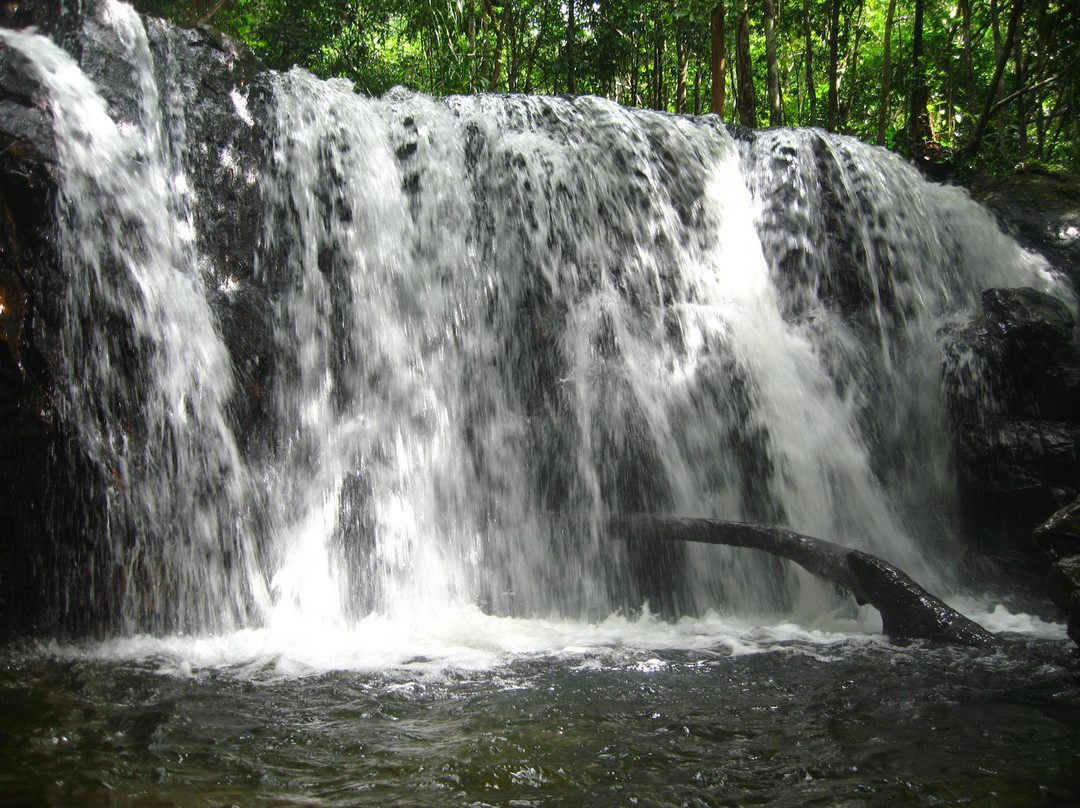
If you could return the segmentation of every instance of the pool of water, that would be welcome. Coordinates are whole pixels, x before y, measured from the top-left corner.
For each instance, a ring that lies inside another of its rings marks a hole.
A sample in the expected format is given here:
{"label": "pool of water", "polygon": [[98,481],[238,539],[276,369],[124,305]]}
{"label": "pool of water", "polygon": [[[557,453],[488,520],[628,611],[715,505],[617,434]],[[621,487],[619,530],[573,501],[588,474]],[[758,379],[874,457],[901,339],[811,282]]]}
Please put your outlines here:
{"label": "pool of water", "polygon": [[390,642],[395,626],[312,639],[330,644],[321,656],[272,650],[274,640],[256,632],[215,640],[133,638],[93,644],[13,643],[0,654],[0,803],[13,806],[537,806],[827,805],[831,806],[1080,805],[1080,657],[1056,630],[1010,635],[1008,644],[994,651],[891,644],[875,633],[811,631],[783,624],[768,628],[643,620],[574,627],[518,620],[437,644]]}

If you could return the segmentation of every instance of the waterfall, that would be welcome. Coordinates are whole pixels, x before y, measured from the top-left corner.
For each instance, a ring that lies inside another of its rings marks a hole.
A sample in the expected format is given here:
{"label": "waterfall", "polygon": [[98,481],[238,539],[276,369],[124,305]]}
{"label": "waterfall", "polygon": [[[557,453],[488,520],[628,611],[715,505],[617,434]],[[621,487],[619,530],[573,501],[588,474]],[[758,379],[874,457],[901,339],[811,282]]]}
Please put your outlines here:
{"label": "waterfall", "polygon": [[68,55],[40,35],[2,31],[6,43],[30,58],[50,95],[62,178],[57,203],[60,248],[67,285],[61,344],[66,371],[62,405],[87,453],[109,479],[107,514],[112,554],[125,571],[122,621],[128,628],[227,630],[246,622],[261,595],[261,574],[243,530],[253,494],[225,411],[233,382],[228,354],[218,334],[201,285],[181,140],[168,127],[142,19],[127,5],[106,2],[101,23],[115,37],[135,90],[134,118],[114,120],[95,87]]}
{"label": "waterfall", "polygon": [[252,283],[269,303],[276,365],[254,446],[238,438],[236,368],[215,313],[195,213],[213,184],[192,188],[191,139],[178,79],[153,60],[142,20],[124,4],[108,2],[95,24],[117,42],[137,100],[130,118],[110,109],[88,77],[61,49],[34,33],[0,32],[7,44],[30,59],[51,96],[61,173],[57,211],[66,283],[64,414],[109,485],[107,516],[114,557],[127,568],[124,628],[218,633],[244,626],[349,626],[371,614],[412,618],[472,607],[497,615],[596,617],[652,602],[675,614],[705,611],[816,613],[831,594],[775,562],[719,549],[640,550],[607,536],[608,515],[644,511],[774,523],[880,554],[932,586],[950,587],[958,540],[938,341],[940,327],[972,310],[982,288],[998,285],[1050,287],[1052,279],[960,191],[927,183],[898,157],[850,139],[809,130],[773,130],[737,143],[718,120],[630,110],[600,99],[481,96],[437,100],[398,89],[377,100],[360,96],[343,80],[321,81],[298,69],[275,76],[259,177],[261,233]]}

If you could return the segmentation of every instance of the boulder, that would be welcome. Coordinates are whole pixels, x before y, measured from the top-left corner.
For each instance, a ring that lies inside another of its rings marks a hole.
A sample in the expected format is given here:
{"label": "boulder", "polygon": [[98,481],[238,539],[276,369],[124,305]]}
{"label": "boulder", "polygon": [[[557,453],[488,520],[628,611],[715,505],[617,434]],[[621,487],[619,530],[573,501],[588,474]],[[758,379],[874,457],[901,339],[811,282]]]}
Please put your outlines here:
{"label": "boulder", "polygon": [[1080,646],[1080,555],[1065,558],[1053,563],[1047,576],[1047,592],[1051,600],[1066,613],[1068,637]]}
{"label": "boulder", "polygon": [[1005,338],[1021,344],[1027,341],[1061,343],[1072,341],[1075,324],[1074,317],[1066,304],[1057,298],[1032,288],[993,288],[985,291],[982,296],[982,307],[988,320],[999,329]]}
{"label": "boulder", "polygon": [[1054,560],[1047,573],[1046,588],[1050,600],[1063,610],[1067,617],[1067,631],[1070,638],[1080,646],[1080,497],[1058,511],[1035,530],[1033,536],[1037,545],[1049,554]]}
{"label": "boulder", "polygon": [[1074,557],[1080,558],[1080,497],[1058,511],[1035,530],[1033,536],[1036,544],[1053,558],[1059,560]]}
{"label": "boulder", "polygon": [[[1030,288],[987,290],[982,297],[982,312],[966,324],[948,334],[945,341],[945,387],[954,428],[954,449],[964,517],[969,531],[992,553],[1013,553],[1040,522],[1080,494],[1080,347],[1075,340],[1075,320],[1067,305],[1055,297]],[[1033,567],[1046,564],[1032,549],[1026,553]]]}
{"label": "boulder", "polygon": [[1076,175],[1065,171],[1031,167],[1007,176],[984,175],[973,179],[969,184],[972,195],[995,213],[1005,230],[1013,235],[1020,243],[1047,258],[1055,269],[1070,278],[1074,285],[1080,285],[1080,184]]}
{"label": "boulder", "polygon": [[1047,593],[1053,602],[1068,613],[1072,614],[1080,610],[1080,554],[1059,560],[1051,566],[1047,581]]}

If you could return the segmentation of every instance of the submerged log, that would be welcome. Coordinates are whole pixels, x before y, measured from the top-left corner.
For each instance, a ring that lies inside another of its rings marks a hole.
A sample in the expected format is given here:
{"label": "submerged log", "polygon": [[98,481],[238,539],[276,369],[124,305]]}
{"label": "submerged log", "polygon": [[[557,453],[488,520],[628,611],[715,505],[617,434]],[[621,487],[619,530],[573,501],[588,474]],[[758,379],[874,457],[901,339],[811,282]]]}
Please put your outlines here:
{"label": "submerged log", "polygon": [[877,556],[782,528],[712,519],[649,515],[613,517],[610,525],[633,541],[688,541],[758,549],[793,561],[820,578],[850,591],[861,605],[869,603],[881,613],[884,632],[893,640],[924,639],[939,642],[972,646],[992,645],[1000,642],[998,637],[956,611],[928,592],[903,572]]}

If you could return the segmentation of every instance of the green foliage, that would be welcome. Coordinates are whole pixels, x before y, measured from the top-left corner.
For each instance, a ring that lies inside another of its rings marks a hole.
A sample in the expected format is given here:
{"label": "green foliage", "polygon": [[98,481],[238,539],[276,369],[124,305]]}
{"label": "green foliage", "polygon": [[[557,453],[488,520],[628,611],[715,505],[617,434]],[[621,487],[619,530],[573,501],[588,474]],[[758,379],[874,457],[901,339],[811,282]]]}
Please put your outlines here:
{"label": "green foliage", "polygon": [[[322,76],[345,76],[364,92],[378,95],[396,83],[437,95],[474,92],[593,93],[624,103],[685,112],[708,111],[712,91],[710,21],[716,0],[521,0],[194,0],[140,0],[137,8],[190,26],[204,20],[249,44],[269,66],[282,70],[298,64]],[[773,0],[783,121],[792,125],[824,125],[830,78],[829,44],[835,37],[837,49],[837,130],[874,142],[883,121],[886,145],[902,151],[911,150],[910,98],[921,74],[929,90],[930,142],[918,144],[920,153],[987,163],[1071,163],[1080,152],[1080,62],[1074,50],[1080,39],[1080,11],[1064,0],[1026,0],[1017,46],[1005,54],[1001,84],[986,106],[991,80],[1004,49],[1011,0],[924,0],[924,59],[916,66],[912,51],[915,0],[895,0],[891,37],[889,92],[883,96],[888,0]],[[726,0],[724,4],[727,58],[725,120],[737,119],[734,36],[744,8],[750,22],[751,65],[759,126],[768,120],[763,0]],[[976,148],[970,148],[984,106],[991,110]],[[840,2],[838,31],[830,31],[832,2]],[[685,108],[677,110],[677,87],[685,86]]]}

